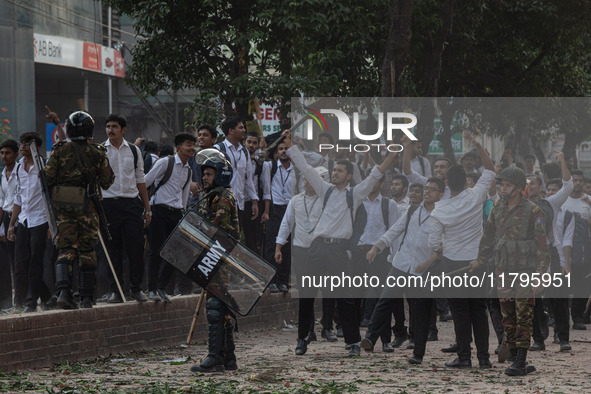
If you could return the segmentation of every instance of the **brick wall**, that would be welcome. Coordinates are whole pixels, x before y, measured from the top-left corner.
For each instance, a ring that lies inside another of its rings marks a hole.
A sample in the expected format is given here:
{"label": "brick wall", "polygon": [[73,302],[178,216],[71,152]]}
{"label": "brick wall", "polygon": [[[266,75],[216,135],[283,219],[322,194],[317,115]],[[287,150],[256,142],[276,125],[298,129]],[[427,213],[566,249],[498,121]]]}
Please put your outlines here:
{"label": "brick wall", "polygon": [[[0,317],[0,370],[11,371],[25,368],[42,367],[65,361],[73,361],[155,347],[185,343],[199,295],[176,297],[171,304],[147,302],[142,304],[135,302],[114,305],[102,304],[95,308],[70,311],[60,310]],[[238,318],[240,331],[246,331],[281,326],[284,320],[297,320],[297,299],[292,299],[289,295],[277,294],[272,295],[266,292],[248,316]],[[203,305],[192,340],[203,340],[207,338],[205,310]]]}

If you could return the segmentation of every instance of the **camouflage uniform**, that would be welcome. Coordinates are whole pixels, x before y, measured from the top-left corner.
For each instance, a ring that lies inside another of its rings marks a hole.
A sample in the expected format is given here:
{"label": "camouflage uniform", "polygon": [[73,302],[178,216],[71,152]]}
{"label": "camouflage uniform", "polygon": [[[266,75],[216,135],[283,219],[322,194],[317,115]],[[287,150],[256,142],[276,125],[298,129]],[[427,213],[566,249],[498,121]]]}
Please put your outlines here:
{"label": "camouflage uniform", "polygon": [[[56,246],[59,252],[56,267],[60,264],[68,265],[69,271],[78,254],[80,268],[80,286],[81,296],[84,290],[93,292],[96,284],[96,257],[94,249],[98,239],[99,221],[93,202],[88,202],[88,210],[84,215],[57,213],[57,224],[58,234],[56,238]],[[89,170],[101,188],[106,189],[114,182],[114,175],[110,167],[105,148],[101,145],[77,141],[73,142],[59,142],[52,147],[52,152],[49,161],[44,170],[50,190],[55,186],[75,186],[85,188],[86,183],[82,171],[82,165],[78,161],[75,154],[73,144],[78,144],[81,156],[85,155],[95,167]],[[69,287],[69,283],[55,283],[58,288]],[[106,171],[108,168],[108,176],[103,175]]]}
{"label": "camouflage uniform", "polygon": [[[194,366],[191,371],[200,372],[211,372],[237,369],[237,364],[234,352],[235,348],[233,333],[233,324],[229,309],[220,299],[208,293],[206,308],[209,327],[209,355],[202,361],[200,366]],[[207,191],[208,195],[194,208],[199,215],[228,233],[234,238],[238,239],[240,231],[238,219],[238,211],[234,195],[231,189],[219,186]],[[216,277],[225,283],[230,281],[229,273],[222,265]],[[208,285],[216,286],[215,282]]]}
{"label": "camouflage uniform", "polygon": [[238,211],[234,195],[230,188],[217,187],[208,192],[210,195],[199,203],[196,210],[198,214],[210,222],[219,227],[235,238],[239,239],[239,232]]}
{"label": "camouflage uniform", "polygon": [[[532,331],[532,323],[535,301],[532,288],[518,285],[511,287],[512,277],[507,273],[527,273],[531,277],[531,273],[545,273],[549,265],[550,257],[546,236],[543,213],[541,209],[521,196],[521,202],[510,212],[506,200],[498,200],[493,209],[484,230],[484,234],[479,247],[479,258],[484,261],[493,258],[496,275],[504,273],[504,286],[497,280],[497,287],[503,319],[502,321],[509,348],[529,348]],[[508,218],[510,223],[505,223]]]}

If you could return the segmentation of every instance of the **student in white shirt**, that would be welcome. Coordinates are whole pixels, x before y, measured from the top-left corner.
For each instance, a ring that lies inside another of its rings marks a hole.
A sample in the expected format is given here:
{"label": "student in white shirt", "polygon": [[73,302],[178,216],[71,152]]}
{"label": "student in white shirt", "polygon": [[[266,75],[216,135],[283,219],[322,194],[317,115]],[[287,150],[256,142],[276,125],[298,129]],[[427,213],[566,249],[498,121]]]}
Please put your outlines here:
{"label": "student in white shirt", "polygon": [[6,231],[9,226],[12,213],[17,183],[17,178],[15,169],[16,159],[18,156],[18,143],[13,140],[6,140],[0,146],[0,157],[5,167],[2,171],[1,175],[0,190],[0,297],[0,309],[7,309],[13,306],[12,298],[13,286],[14,281],[15,301],[14,305],[19,306],[24,305],[27,285],[26,278],[18,277],[15,275],[14,258],[14,242],[7,240],[6,235]]}
{"label": "student in white shirt", "polygon": [[244,205],[246,201],[259,199],[254,186],[253,179],[254,172],[248,152],[242,144],[246,130],[243,122],[237,118],[231,118],[225,120],[222,124],[222,130],[226,137],[221,143],[214,145],[215,148],[223,152],[232,165],[234,171],[231,183],[231,187],[236,199],[239,213],[239,219],[241,228],[243,228],[243,221],[248,220],[254,220],[259,216],[258,205],[252,204],[252,215],[249,219],[244,217]]}
{"label": "student in white shirt", "polygon": [[[478,246],[483,233],[482,220],[482,208],[495,177],[494,166],[490,157],[479,142],[474,139],[468,132],[463,135],[474,144],[478,151],[485,170],[473,188],[466,188],[466,171],[462,165],[453,165],[447,172],[447,182],[450,189],[450,197],[437,203],[433,212],[429,238],[429,246],[434,252],[442,250],[444,272],[450,272],[468,266],[470,262],[478,257]],[[458,298],[452,297],[447,299],[453,316],[458,356],[453,362],[446,363],[446,366],[458,368],[471,367],[470,353],[471,331],[473,332],[480,368],[491,368],[488,337],[489,332],[488,325],[486,298]]]}
{"label": "student in white shirt", "polygon": [[[104,144],[110,165],[115,175],[114,183],[107,189],[102,191],[103,200],[102,204],[112,237],[111,241],[107,240],[106,245],[120,284],[123,284],[123,253],[127,254],[129,265],[130,288],[132,298],[139,302],[144,302],[148,299],[141,289],[144,273],[144,228],[150,224],[152,217],[144,175],[144,162],[140,149],[123,138],[127,129],[127,121],[124,115],[116,114],[110,114],[105,118],[107,139]],[[111,303],[119,303],[123,302],[111,269],[107,269],[109,285],[109,292],[102,297],[99,301]],[[104,265],[105,261],[101,258],[100,262]]]}
{"label": "student in white shirt", "polygon": [[[398,240],[399,248],[392,261],[392,268],[388,275],[394,277],[420,276],[437,257],[430,249],[428,245],[429,230],[432,219],[431,214],[437,201],[441,199],[445,189],[445,185],[442,180],[433,177],[428,180],[424,190],[424,200],[419,206],[407,211],[401,215],[397,222],[383,235],[367,254],[368,261],[373,262],[378,253],[391,245],[394,241]],[[408,296],[417,294],[415,289],[394,287],[390,288],[385,287],[375,308],[365,337],[360,344],[365,350],[372,350],[379,334],[380,329],[388,319],[394,307],[405,294]],[[409,359],[412,364],[421,364],[425,351],[434,299],[430,298],[424,298],[419,305],[414,299],[409,302],[412,306],[411,315],[416,315],[415,324],[413,360]],[[420,311],[415,311],[417,304]]]}
{"label": "student in white shirt", "polygon": [[194,157],[196,139],[191,133],[180,133],[175,136],[176,153],[171,175],[167,182],[159,185],[166,172],[169,160],[160,160],[156,162],[149,173],[145,175],[146,186],[156,185],[158,189],[153,196],[151,202],[153,215],[150,233],[150,250],[148,262],[148,299],[152,301],[163,301],[170,304],[171,300],[165,290],[175,271],[174,267],[160,257],[160,250],[166,239],[174,229],[182,217],[183,211],[187,206],[190,190],[191,170],[188,163],[189,158]]}
{"label": "student in white shirt", "polygon": [[[17,180],[17,185],[12,215],[8,230],[8,239],[15,242],[15,272],[16,276],[26,275],[28,281],[24,313],[35,312],[37,308],[37,300],[40,296],[42,303],[50,299],[52,293],[43,280],[44,262],[44,256],[49,225],[43,199],[39,175],[35,168],[30,148],[31,142],[35,140],[38,150],[42,143],[41,137],[35,132],[26,132],[20,136],[20,151],[23,157],[16,166]],[[22,273],[28,271],[28,275]],[[54,269],[53,264],[50,269]]]}
{"label": "student in white shirt", "polygon": [[[352,272],[348,268],[348,257],[346,253],[346,243],[353,233],[352,216],[357,208],[369,194],[386,169],[390,167],[394,159],[395,153],[390,153],[379,167],[375,167],[367,178],[349,192],[347,186],[353,171],[351,163],[347,161],[335,163],[331,177],[333,185],[323,180],[313,167],[308,165],[305,158],[296,146],[292,147],[291,132],[287,130],[283,132],[288,149],[287,153],[295,166],[310,183],[323,202],[330,188],[331,193],[328,197],[321,217],[313,232],[314,238],[310,252],[310,264],[321,272],[336,275],[345,272]],[[350,346],[350,356],[360,355],[360,339],[359,324],[354,304],[352,298],[337,298],[337,305],[346,343]]]}
{"label": "student in white shirt", "polygon": [[295,179],[295,171],[287,154],[287,145],[284,143],[279,143],[276,149],[277,160],[264,162],[262,171],[263,197],[265,204],[265,209],[260,220],[266,224],[265,260],[275,265],[277,272],[273,282],[269,286],[270,293],[275,293],[280,292],[287,293],[289,284],[289,274],[291,265],[290,241],[285,246],[285,251],[283,260],[280,266],[275,263],[274,242],[280,227],[281,221],[285,213],[288,204],[295,191],[296,182]]}

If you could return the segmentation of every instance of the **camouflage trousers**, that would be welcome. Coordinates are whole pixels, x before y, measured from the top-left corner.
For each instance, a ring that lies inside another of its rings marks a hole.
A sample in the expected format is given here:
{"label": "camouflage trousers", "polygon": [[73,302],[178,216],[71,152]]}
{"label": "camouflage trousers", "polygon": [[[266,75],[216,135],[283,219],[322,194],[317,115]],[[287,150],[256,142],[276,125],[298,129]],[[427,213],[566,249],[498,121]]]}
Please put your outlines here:
{"label": "camouflage trousers", "polygon": [[507,343],[510,348],[529,348],[533,328],[532,323],[534,312],[535,298],[499,298],[502,317],[502,323]]}
{"label": "camouflage trousers", "polygon": [[56,247],[59,252],[57,261],[68,260],[71,264],[76,258],[76,254],[78,254],[80,266],[87,266],[96,267],[97,263],[94,248],[98,240],[99,222],[98,216],[93,210],[82,216],[77,215],[57,214],[57,226],[58,234],[56,238]]}

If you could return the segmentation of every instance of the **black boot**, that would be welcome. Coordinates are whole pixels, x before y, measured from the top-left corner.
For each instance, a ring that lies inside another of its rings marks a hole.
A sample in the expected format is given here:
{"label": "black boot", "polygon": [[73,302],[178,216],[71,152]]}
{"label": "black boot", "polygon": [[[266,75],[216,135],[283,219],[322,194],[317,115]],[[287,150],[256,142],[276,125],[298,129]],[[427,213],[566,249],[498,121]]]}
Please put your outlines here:
{"label": "black boot", "polygon": [[237,361],[234,351],[235,351],[234,334],[233,336],[234,329],[232,321],[226,321],[225,330],[225,340],[226,340],[225,344],[226,352],[224,362],[224,366],[226,370],[238,370]]}
{"label": "black boot", "polygon": [[69,261],[61,259],[57,261],[55,266],[56,276],[56,288],[60,291],[59,296],[57,301],[57,305],[61,308],[66,310],[77,309],[79,308],[75,301],[70,287],[69,266]]}
{"label": "black boot", "polygon": [[517,348],[510,348],[509,351],[509,355],[506,360],[506,361],[513,362],[516,360],[517,354]]}
{"label": "black boot", "polygon": [[93,308],[93,296],[95,291],[96,283],[96,270],[94,267],[86,266],[81,266],[79,273],[79,291],[81,299],[81,308]]}
{"label": "black boot", "polygon": [[511,376],[523,376],[527,374],[526,366],[527,348],[517,348],[517,354],[515,360],[512,365],[505,370],[505,374]]}
{"label": "black boot", "polygon": [[226,335],[224,327],[225,319],[225,309],[223,303],[215,297],[212,297],[207,300],[207,318],[209,325],[209,352],[206,358],[204,358],[199,366],[195,365],[190,370],[194,372],[225,372],[224,364],[225,358],[225,337]]}

